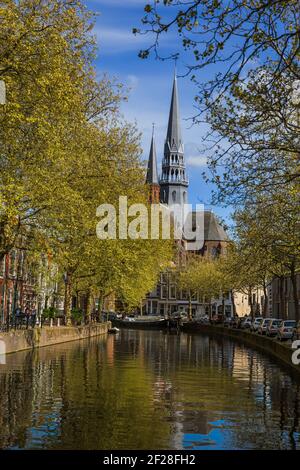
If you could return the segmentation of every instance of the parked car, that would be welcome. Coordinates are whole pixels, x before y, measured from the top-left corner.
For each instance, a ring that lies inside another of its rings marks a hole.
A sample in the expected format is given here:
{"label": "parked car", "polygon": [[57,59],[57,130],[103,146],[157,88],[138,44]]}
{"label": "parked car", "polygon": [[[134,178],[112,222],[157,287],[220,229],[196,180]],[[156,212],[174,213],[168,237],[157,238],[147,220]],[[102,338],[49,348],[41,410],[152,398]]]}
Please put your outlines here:
{"label": "parked car", "polygon": [[232,318],[230,317],[225,317],[224,321],[223,322],[223,326],[226,327],[231,327],[232,325]]}
{"label": "parked car", "polygon": [[250,329],[252,322],[252,321],[251,317],[244,317],[242,320],[241,324],[241,328],[244,329]]}
{"label": "parked car", "polygon": [[270,323],[267,328],[266,335],[270,337],[275,336],[277,335],[278,331],[279,328],[282,322],[282,319],[272,319]]}
{"label": "parked car", "polygon": [[257,331],[263,320],[263,317],[256,317],[253,321],[250,327],[250,330],[254,332],[258,332]]}
{"label": "parked car", "polygon": [[267,330],[268,327],[272,320],[272,318],[264,318],[259,327],[258,328],[257,332],[262,335],[266,334]]}
{"label": "parked car", "polygon": [[300,319],[297,324],[295,326],[293,332],[293,340],[297,340],[300,339]]}
{"label": "parked car", "polygon": [[210,323],[209,320],[209,316],[207,315],[203,315],[201,316],[200,316],[195,320],[199,323],[208,325]]}
{"label": "parked car", "polygon": [[294,334],[294,329],[296,326],[296,321],[294,320],[285,320],[283,321],[282,321],[279,328],[278,327],[277,339],[281,341],[285,339],[292,339]]}
{"label": "parked car", "polygon": [[235,318],[234,316],[231,320],[231,327],[234,328],[240,328],[241,319],[237,316]]}
{"label": "parked car", "polygon": [[219,314],[214,314],[211,319],[211,323],[214,324],[218,324],[223,323],[223,314],[217,313]]}

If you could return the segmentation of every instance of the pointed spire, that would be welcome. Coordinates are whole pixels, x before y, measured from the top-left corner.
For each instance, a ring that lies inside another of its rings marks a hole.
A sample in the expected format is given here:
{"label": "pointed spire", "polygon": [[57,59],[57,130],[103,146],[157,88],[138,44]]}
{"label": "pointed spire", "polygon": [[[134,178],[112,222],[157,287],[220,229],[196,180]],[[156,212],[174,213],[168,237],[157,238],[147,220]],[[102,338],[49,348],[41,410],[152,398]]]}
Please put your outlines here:
{"label": "pointed spire", "polygon": [[168,126],[166,142],[171,150],[174,146],[178,151],[181,149],[182,143],[181,131],[180,120],[179,105],[177,85],[176,68],[175,68],[172,94]]}
{"label": "pointed spire", "polygon": [[151,184],[158,184],[158,177],[157,164],[156,149],[154,137],[154,125],[153,123],[152,137],[150,150],[148,162],[148,166],[146,179],[146,183]]}

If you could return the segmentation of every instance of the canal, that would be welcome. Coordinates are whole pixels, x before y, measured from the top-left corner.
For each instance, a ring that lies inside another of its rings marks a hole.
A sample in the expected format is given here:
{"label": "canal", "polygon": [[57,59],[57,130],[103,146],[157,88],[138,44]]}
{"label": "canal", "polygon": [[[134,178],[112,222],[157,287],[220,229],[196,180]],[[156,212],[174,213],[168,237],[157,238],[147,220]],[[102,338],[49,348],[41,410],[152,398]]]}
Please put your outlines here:
{"label": "canal", "polygon": [[300,383],[272,359],[231,340],[200,335],[171,335],[153,331],[123,330],[118,334],[43,348],[39,350],[8,355],[6,365],[0,365],[0,448],[17,449],[224,449],[300,449]]}

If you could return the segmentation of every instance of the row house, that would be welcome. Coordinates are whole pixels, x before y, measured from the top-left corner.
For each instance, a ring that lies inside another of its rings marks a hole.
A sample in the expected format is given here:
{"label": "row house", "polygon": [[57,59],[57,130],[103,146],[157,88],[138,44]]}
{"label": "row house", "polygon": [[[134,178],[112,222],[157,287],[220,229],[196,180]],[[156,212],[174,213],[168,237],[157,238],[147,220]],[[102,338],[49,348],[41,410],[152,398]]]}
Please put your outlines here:
{"label": "row house", "polygon": [[5,323],[12,317],[16,308],[19,307],[24,311],[26,307],[32,309],[36,302],[36,277],[32,272],[26,259],[26,253],[22,250],[13,249],[9,254],[6,254],[0,263],[0,323]]}

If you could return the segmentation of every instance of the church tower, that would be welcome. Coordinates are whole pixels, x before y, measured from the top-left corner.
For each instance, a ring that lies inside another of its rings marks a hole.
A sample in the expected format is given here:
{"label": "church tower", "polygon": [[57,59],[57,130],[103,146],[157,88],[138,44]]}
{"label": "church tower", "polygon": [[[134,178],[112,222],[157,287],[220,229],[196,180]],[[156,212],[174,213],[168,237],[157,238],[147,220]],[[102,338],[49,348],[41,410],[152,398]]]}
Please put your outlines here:
{"label": "church tower", "polygon": [[157,162],[156,149],[154,137],[154,124],[153,126],[153,130],[150,150],[148,162],[147,174],[146,178],[146,182],[149,186],[149,202],[152,204],[159,204],[160,200],[160,188],[158,179]]}
{"label": "church tower", "polygon": [[185,164],[184,155],[184,150],[181,133],[179,105],[176,73],[174,78],[171,102],[169,117],[167,134],[164,149],[164,157],[162,161],[162,172],[160,180],[160,199],[162,203],[171,206],[175,204],[184,205],[182,204],[188,203],[188,196],[187,192],[188,186],[188,181]]}

